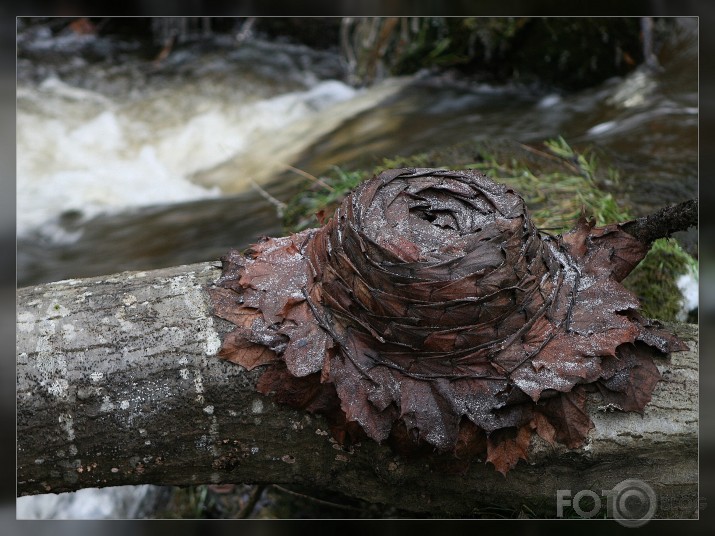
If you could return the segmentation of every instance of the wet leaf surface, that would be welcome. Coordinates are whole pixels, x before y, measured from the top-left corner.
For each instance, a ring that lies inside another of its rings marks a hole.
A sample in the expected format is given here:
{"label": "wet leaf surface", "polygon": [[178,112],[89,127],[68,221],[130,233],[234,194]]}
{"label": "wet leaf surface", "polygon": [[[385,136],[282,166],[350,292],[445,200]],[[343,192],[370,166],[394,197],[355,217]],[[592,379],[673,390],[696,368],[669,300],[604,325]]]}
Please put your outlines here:
{"label": "wet leaf surface", "polygon": [[593,425],[585,409],[586,389],[598,390],[607,402],[626,411],[643,412],[660,377],[652,356],[685,348],[683,343],[637,313],[638,299],[619,283],[643,257],[649,248],[615,224],[599,228],[582,218],[571,233],[555,237],[538,232],[520,195],[474,171],[390,169],[357,187],[322,228],[280,238],[262,240],[243,255],[233,249],[223,259],[223,274],[211,291],[215,314],[237,326],[225,339],[219,356],[248,368],[266,366],[257,388],[281,402],[329,416],[336,439],[345,443],[365,435],[377,441],[387,441],[403,455],[452,456],[452,469],[463,470],[472,459],[486,460],[504,475],[526,457],[532,434],[574,449],[583,445]]}

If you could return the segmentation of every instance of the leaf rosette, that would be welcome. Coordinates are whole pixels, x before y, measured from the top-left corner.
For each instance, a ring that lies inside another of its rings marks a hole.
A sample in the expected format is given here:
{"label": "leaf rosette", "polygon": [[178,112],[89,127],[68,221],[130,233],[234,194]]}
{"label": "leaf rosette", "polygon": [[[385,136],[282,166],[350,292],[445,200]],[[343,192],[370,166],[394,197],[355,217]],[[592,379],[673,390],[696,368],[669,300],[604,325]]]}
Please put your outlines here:
{"label": "leaf rosette", "polygon": [[220,356],[249,368],[267,365],[257,389],[292,405],[326,414],[333,424],[333,433],[341,442],[362,433],[377,441],[389,441],[400,453],[448,452],[463,460],[484,457],[504,474],[526,456],[533,433],[573,448],[583,445],[593,425],[585,409],[587,391],[598,390],[608,404],[626,411],[643,411],[660,376],[651,356],[684,348],[683,343],[637,313],[638,299],[619,283],[649,249],[617,224],[596,228],[583,218],[574,230],[560,237],[542,233],[533,225],[522,197],[478,172],[412,168],[386,171],[357,187],[322,228],[257,243],[244,256],[233,249],[224,259],[223,274],[212,291],[215,313],[237,326],[225,339]]}

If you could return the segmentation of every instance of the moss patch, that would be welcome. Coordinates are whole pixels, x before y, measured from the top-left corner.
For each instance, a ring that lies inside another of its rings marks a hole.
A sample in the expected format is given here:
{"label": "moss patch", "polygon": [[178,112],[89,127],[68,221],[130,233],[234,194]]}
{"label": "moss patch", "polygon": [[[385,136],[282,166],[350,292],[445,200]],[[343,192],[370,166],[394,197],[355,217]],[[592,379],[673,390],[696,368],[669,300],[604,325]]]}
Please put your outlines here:
{"label": "moss patch", "polygon": [[[637,295],[641,302],[642,311],[645,316],[666,321],[674,321],[678,319],[682,306],[682,298],[681,293],[676,283],[678,277],[691,271],[697,274],[697,261],[685,251],[674,239],[660,239],[655,241],[648,254],[627,278],[623,282],[626,287]],[[687,319],[692,322],[697,319]]]}

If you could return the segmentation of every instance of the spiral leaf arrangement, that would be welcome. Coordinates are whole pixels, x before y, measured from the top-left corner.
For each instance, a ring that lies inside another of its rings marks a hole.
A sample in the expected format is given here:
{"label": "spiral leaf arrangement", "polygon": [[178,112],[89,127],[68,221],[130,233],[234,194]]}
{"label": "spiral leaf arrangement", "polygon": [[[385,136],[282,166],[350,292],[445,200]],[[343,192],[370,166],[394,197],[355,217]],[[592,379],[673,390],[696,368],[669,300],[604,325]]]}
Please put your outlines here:
{"label": "spiral leaf arrangement", "polygon": [[365,435],[379,442],[388,441],[401,453],[449,453],[460,460],[486,459],[504,474],[526,457],[533,433],[571,448],[583,445],[593,424],[585,409],[587,391],[599,390],[605,403],[625,411],[642,411],[660,377],[652,356],[685,348],[683,343],[637,313],[638,299],[619,283],[647,253],[648,247],[615,224],[597,228],[582,218],[574,230],[560,237],[540,233],[533,224],[521,196],[477,172],[428,169],[387,170],[361,185],[345,199],[327,225],[287,237],[264,239],[243,255],[232,249],[223,259],[223,274],[211,291],[215,313],[237,326],[225,339],[219,356],[248,368],[266,366],[257,389],[293,406],[327,415],[336,438],[343,443]]}

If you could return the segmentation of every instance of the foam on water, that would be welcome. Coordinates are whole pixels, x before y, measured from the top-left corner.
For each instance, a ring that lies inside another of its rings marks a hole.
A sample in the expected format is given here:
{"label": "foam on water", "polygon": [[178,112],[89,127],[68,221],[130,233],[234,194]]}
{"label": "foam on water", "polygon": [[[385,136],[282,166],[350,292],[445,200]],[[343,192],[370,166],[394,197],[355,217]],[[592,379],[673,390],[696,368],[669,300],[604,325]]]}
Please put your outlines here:
{"label": "foam on water", "polygon": [[75,128],[56,119],[50,119],[18,113],[18,153],[17,218],[18,235],[39,227],[66,211],[78,211],[88,218],[100,212],[145,205],[180,201],[218,195],[218,189],[205,188],[192,184],[181,175],[171,171],[169,163],[158,158],[155,147],[149,144],[134,145],[126,133],[130,126],[122,123],[116,112],[108,110]]}
{"label": "foam on water", "polygon": [[[142,206],[172,203],[220,196],[226,186],[203,178],[200,182],[193,180],[195,174],[215,167],[240,155],[242,160],[250,160],[253,152],[263,157],[276,149],[268,146],[279,132],[315,119],[337,104],[353,98],[360,92],[335,79],[319,82],[310,87],[260,98],[253,84],[250,88],[227,88],[204,95],[201,86],[189,82],[185,86],[149,92],[139,98],[113,98],[82,88],[74,88],[53,77],[35,87],[19,87],[17,117],[18,169],[17,192],[17,227],[19,236],[37,230],[49,239],[65,241],[78,237],[58,231],[57,216],[70,211],[87,218],[103,213],[120,211]],[[241,174],[240,162],[232,167],[235,175]],[[299,128],[310,137],[311,128]],[[260,141],[262,147],[252,150],[255,143]],[[261,163],[246,163],[254,168]],[[257,182],[267,177],[254,177]]]}

